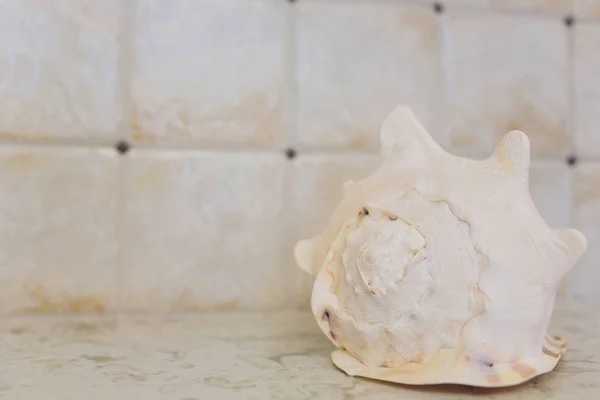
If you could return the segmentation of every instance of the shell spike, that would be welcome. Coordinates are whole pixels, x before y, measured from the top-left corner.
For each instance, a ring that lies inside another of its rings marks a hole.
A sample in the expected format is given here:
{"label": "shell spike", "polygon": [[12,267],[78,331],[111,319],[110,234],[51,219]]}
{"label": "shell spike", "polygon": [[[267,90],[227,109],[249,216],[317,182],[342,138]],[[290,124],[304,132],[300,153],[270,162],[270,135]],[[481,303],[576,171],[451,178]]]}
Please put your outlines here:
{"label": "shell spike", "polygon": [[445,154],[445,152],[433,139],[421,123],[417,119],[412,110],[406,106],[398,106],[392,112],[383,122],[380,136],[381,144],[381,155],[384,160],[400,157],[409,149],[413,150],[417,148],[424,152],[437,152],[441,154]]}
{"label": "shell spike", "polygon": [[581,232],[575,229],[570,228],[566,229],[562,229],[554,230],[553,233],[554,238],[553,242],[556,254],[557,254],[558,258],[567,269],[566,273],[576,264],[587,248],[587,239]]}
{"label": "shell spike", "polygon": [[344,182],[343,186],[343,190],[344,194],[348,194],[348,193],[352,188],[355,184],[355,182],[351,180]]}
{"label": "shell spike", "polygon": [[294,257],[296,262],[301,269],[308,273],[312,275],[316,274],[316,272],[314,262],[314,255],[316,247],[318,246],[322,239],[322,234],[313,238],[299,241],[294,248]]}
{"label": "shell spike", "polygon": [[514,173],[518,175],[528,175],[530,160],[530,143],[528,137],[521,131],[514,130],[505,135],[501,142],[497,145],[493,158],[498,162],[499,162],[506,171]]}

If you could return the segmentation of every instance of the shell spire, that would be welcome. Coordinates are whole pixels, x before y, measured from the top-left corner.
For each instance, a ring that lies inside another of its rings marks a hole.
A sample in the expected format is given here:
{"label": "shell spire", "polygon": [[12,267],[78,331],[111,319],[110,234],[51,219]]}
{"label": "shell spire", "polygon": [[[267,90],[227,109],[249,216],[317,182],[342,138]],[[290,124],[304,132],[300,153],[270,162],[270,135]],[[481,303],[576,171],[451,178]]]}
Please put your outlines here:
{"label": "shell spire", "polygon": [[416,151],[423,156],[432,157],[439,155],[445,154],[445,152],[433,139],[416,117],[410,108],[405,106],[397,106],[392,112],[383,122],[380,135],[381,145],[381,155],[384,160],[399,159],[410,156],[410,152]]}
{"label": "shell spire", "polygon": [[565,274],[575,265],[587,248],[586,236],[574,229],[552,229],[540,215],[529,193],[530,142],[522,131],[510,131],[500,142],[491,156],[484,160],[474,160],[449,154],[435,142],[408,107],[399,106],[384,120],[381,130],[381,165],[367,177],[344,184],[344,195],[321,234],[297,243],[293,253],[300,268],[316,277],[310,304],[318,326],[339,349],[331,355],[335,365],[349,374],[405,384],[427,384],[450,383],[491,387],[516,385],[553,369],[566,350],[566,341],[547,332],[558,287]]}

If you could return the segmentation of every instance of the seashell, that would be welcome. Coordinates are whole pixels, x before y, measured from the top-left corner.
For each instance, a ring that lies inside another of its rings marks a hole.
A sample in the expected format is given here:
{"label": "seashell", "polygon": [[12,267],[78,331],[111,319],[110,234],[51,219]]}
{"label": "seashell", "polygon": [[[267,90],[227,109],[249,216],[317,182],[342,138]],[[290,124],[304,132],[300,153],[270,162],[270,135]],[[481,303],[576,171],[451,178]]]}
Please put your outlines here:
{"label": "seashell", "polygon": [[529,192],[530,141],[522,131],[510,131],[488,159],[474,160],[449,154],[436,143],[407,107],[399,106],[384,120],[381,131],[381,165],[365,179],[344,184],[344,195],[323,232],[314,238],[298,242],[294,250],[296,262],[304,271],[316,276],[311,299],[311,308],[320,328],[337,348],[332,355],[333,364],[350,375],[413,385],[448,383],[487,387],[514,386],[553,369],[568,347],[564,339],[547,334],[559,283],[587,249],[587,239],[575,229],[551,229],[537,211]]}

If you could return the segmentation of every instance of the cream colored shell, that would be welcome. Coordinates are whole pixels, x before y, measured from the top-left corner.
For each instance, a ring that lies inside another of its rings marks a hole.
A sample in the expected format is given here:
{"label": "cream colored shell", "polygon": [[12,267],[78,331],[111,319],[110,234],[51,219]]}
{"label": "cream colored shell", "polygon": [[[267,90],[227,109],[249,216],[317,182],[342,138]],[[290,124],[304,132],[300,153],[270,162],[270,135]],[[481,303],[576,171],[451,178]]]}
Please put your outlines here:
{"label": "cream colored shell", "polygon": [[473,160],[451,155],[438,146],[407,107],[398,107],[383,123],[381,134],[381,166],[362,181],[345,183],[343,198],[322,234],[312,239],[301,241],[296,245],[295,256],[300,268],[316,276],[311,301],[312,310],[321,329],[338,348],[332,355],[334,363],[348,374],[408,384],[454,383],[490,387],[515,385],[553,369],[567,348],[565,340],[547,334],[558,286],[565,275],[585,251],[587,244],[585,237],[575,229],[552,230],[539,214],[529,194],[529,140],[523,132],[513,131],[506,135],[492,156],[484,160]]}

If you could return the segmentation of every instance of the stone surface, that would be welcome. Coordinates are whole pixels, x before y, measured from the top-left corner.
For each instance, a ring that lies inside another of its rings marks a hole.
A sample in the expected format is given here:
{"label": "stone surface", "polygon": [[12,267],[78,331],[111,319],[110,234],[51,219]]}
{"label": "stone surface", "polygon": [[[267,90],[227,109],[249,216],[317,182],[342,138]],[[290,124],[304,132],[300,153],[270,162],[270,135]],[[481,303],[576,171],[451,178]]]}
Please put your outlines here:
{"label": "stone surface", "polygon": [[35,313],[100,313],[115,308],[118,266],[117,261],[118,244],[117,239],[118,159],[112,150],[90,150],[67,148],[43,148],[12,146],[0,146],[0,220],[0,312]]}
{"label": "stone surface", "polygon": [[117,93],[118,78],[117,39],[121,0],[73,0],[37,1],[3,0],[0,4],[0,107],[0,138],[45,140],[64,138],[112,142],[115,136],[121,103]]}
{"label": "stone surface", "polygon": [[287,280],[291,288],[287,291],[294,294],[294,298],[287,298],[288,302],[294,305],[308,306],[313,282],[313,278],[298,268],[293,257],[293,249],[296,242],[301,239],[306,239],[322,232],[343,194],[343,183],[348,180],[357,180],[363,178],[377,167],[380,161],[377,155],[339,155],[325,154],[301,156],[294,160],[289,167],[289,173],[286,184],[288,185],[286,205],[286,241],[284,249],[284,264],[287,268]]}
{"label": "stone surface", "polygon": [[132,87],[133,105],[131,120],[131,134],[134,140],[148,143],[210,145],[244,145],[249,146],[270,145],[280,142],[285,131],[284,121],[285,97],[287,93],[285,81],[285,2],[269,0],[224,1],[216,0],[143,0],[139,2],[135,29],[133,82]]}
{"label": "stone surface", "polygon": [[411,106],[419,119],[437,139],[441,139],[436,124],[439,114],[438,100],[441,87],[441,73],[440,56],[441,36],[438,21],[430,6],[410,6],[393,2],[336,2],[302,1],[293,6],[295,18],[298,107],[296,141],[299,145],[310,148],[354,149],[376,151],[379,147],[379,129],[384,118],[401,102]]}
{"label": "stone surface", "polygon": [[452,9],[453,6],[471,6],[482,7],[488,9],[496,10],[529,11],[539,13],[553,13],[551,14],[565,13],[569,12],[571,7],[571,0],[446,0],[444,3],[448,5]]}
{"label": "stone surface", "polygon": [[[589,25],[577,24],[575,28],[574,68],[575,132],[575,145],[577,149],[577,154],[589,158],[600,158],[600,82],[598,75],[600,68],[600,25]],[[600,0],[598,3],[600,8]]]}
{"label": "stone surface", "polygon": [[600,282],[600,232],[598,228],[600,224],[600,163],[583,163],[574,172],[574,226],[585,234],[588,240],[588,248],[580,262],[571,273],[568,280],[568,292],[570,297],[579,298],[591,298],[600,300],[600,293],[598,289],[598,282]]}
{"label": "stone surface", "polygon": [[281,254],[282,187],[285,158],[279,154],[229,154],[225,153],[133,151],[127,163],[123,249],[124,269],[122,286],[125,308],[130,310],[163,311],[275,307],[281,305],[284,292],[282,279]]}
{"label": "stone surface", "polygon": [[567,32],[561,19],[538,18],[534,16],[469,12],[452,12],[444,19],[448,37],[446,64],[448,77],[446,99],[447,127],[452,149],[491,153],[502,136],[512,130],[523,130],[531,139],[533,156],[565,156],[570,150],[570,140],[566,129],[568,106]]}
{"label": "stone surface", "polygon": [[600,390],[600,325],[598,304],[577,303],[571,306],[560,305],[555,312],[553,327],[550,332],[565,337],[569,344],[569,350],[554,371],[517,387],[496,390],[447,385],[411,387],[349,377],[335,368],[329,356],[334,347],[318,329],[311,314],[304,312],[257,314],[224,313],[165,317],[161,318],[126,316],[116,319],[5,319],[0,330],[0,344],[3,350],[3,361],[0,367],[0,390],[4,398],[80,400],[84,398],[124,400],[134,399],[204,399],[341,400],[345,399],[378,400],[460,400],[475,398],[482,400],[547,400],[596,399]]}

